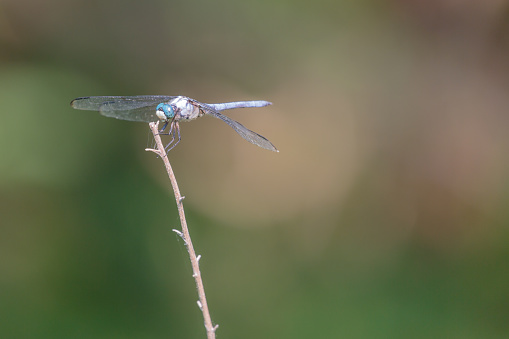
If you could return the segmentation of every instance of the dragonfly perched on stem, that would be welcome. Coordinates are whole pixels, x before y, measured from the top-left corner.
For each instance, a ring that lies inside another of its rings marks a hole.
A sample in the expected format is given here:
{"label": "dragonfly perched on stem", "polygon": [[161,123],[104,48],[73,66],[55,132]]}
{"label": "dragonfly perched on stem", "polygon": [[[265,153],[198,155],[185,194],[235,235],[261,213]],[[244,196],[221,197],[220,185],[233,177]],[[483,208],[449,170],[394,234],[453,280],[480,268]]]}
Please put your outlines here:
{"label": "dragonfly perched on stem", "polygon": [[237,108],[264,107],[272,104],[267,101],[244,101],[210,104],[202,103],[185,96],[163,96],[146,95],[142,96],[99,96],[83,97],[75,99],[71,102],[71,106],[76,109],[98,111],[105,116],[129,121],[152,122],[160,120],[165,124],[160,131],[161,135],[169,124],[170,126],[169,132],[164,134],[172,135],[172,140],[166,147],[167,153],[181,141],[179,121],[192,121],[204,115],[209,115],[219,119],[226,123],[231,127],[242,137],[253,144],[268,150],[278,152],[275,146],[266,138],[248,129],[238,122],[220,113],[225,110]]}

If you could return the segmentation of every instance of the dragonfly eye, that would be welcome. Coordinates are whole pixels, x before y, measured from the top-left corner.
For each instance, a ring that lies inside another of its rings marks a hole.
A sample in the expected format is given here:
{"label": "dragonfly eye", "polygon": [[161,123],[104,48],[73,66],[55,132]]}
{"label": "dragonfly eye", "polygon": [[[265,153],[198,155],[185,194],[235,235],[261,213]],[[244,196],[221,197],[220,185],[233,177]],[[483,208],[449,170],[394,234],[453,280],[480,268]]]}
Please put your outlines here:
{"label": "dragonfly eye", "polygon": [[174,111],[171,105],[169,104],[164,103],[160,103],[157,107],[156,110],[156,114],[161,120],[165,120],[166,121],[173,118],[175,115]]}

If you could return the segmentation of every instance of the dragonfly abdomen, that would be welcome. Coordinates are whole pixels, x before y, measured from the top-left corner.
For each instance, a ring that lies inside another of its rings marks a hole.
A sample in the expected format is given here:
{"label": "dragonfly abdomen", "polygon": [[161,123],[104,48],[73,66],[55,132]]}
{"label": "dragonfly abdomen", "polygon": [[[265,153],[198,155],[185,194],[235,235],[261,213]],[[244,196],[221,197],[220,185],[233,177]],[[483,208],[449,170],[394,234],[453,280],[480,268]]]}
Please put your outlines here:
{"label": "dragonfly abdomen", "polygon": [[230,109],[241,108],[264,107],[272,104],[271,102],[265,101],[240,101],[236,102],[232,102],[215,104],[206,104],[218,111],[226,110]]}

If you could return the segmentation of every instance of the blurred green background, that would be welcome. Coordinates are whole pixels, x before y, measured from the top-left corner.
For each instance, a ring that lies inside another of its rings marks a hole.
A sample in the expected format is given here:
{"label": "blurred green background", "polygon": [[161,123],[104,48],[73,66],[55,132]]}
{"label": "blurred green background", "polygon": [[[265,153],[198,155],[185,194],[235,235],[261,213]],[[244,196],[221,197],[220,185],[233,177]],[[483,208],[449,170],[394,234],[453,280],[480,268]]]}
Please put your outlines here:
{"label": "blurred green background", "polygon": [[205,332],[185,247],[172,228],[180,228],[174,199],[161,160],[143,150],[152,143],[147,125],[106,118],[95,112],[73,110],[68,103],[79,96],[156,94],[185,95],[206,102],[263,99],[275,104],[263,109],[229,111],[228,115],[271,140],[281,151],[277,154],[250,145],[221,121],[206,117],[181,127],[183,141],[169,154],[182,192],[194,245],[202,256],[201,267],[213,321],[219,324],[218,338],[509,338],[509,112],[509,4],[507,0],[461,1],[446,0],[338,1],[178,1],[2,0],[0,8],[0,338],[205,338]]}

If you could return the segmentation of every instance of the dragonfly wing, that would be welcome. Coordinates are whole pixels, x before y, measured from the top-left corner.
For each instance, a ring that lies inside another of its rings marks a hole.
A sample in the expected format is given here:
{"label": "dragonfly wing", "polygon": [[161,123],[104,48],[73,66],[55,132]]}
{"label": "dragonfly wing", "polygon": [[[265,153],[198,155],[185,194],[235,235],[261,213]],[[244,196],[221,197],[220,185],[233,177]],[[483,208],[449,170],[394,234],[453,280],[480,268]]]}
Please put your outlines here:
{"label": "dragonfly wing", "polygon": [[199,103],[200,105],[200,109],[207,114],[219,119],[226,123],[231,127],[243,138],[253,144],[265,149],[277,152],[279,151],[276,148],[269,140],[262,136],[248,129],[244,126],[238,122],[218,112],[213,108],[206,104]]}
{"label": "dragonfly wing", "polygon": [[89,97],[77,98],[71,102],[71,106],[76,109],[99,111],[102,115],[123,120],[147,122],[157,121],[158,119],[156,115],[156,106],[160,103],[170,101],[175,96],[97,96],[95,97]]}
{"label": "dragonfly wing", "polygon": [[107,106],[103,109],[104,105],[100,110],[100,113],[105,116],[114,118],[122,120],[142,122],[154,122],[159,120],[156,114],[156,104],[152,105],[133,109],[123,110],[116,110],[108,109]]}

